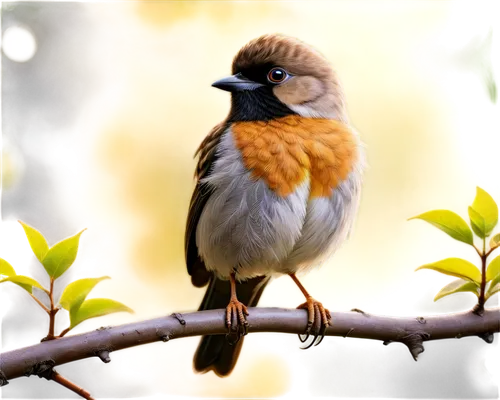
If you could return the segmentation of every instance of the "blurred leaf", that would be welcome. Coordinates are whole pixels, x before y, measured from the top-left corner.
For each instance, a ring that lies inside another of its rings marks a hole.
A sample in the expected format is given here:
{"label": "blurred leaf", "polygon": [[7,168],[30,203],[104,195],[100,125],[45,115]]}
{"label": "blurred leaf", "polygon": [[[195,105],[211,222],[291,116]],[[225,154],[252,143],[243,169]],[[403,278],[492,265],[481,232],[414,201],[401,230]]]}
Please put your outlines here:
{"label": "blurred leaf", "polygon": [[491,249],[493,249],[500,246],[500,233],[499,233],[495,235],[490,239],[490,243],[489,244]]}
{"label": "blurred leaf", "polygon": [[133,310],[119,302],[109,299],[99,298],[97,299],[90,299],[83,302],[78,310],[74,315],[70,316],[71,323],[70,326],[72,328],[84,321],[88,319],[97,317],[113,313],[125,311],[126,312],[133,313]]}
{"label": "blurred leaf", "polygon": [[494,286],[490,286],[490,287],[485,296],[485,300],[488,300],[491,296],[500,291],[500,282]]}
{"label": "blurred leaf", "polygon": [[42,262],[49,248],[47,241],[44,237],[39,231],[32,227],[21,221],[18,221],[22,226],[28,239],[30,245],[33,252],[39,261]]}
{"label": "blurred leaf", "polygon": [[486,280],[488,281],[492,280],[499,275],[500,275],[500,256],[498,256],[490,262],[487,269],[486,274]]}
{"label": "blurred leaf", "polygon": [[2,185],[3,189],[9,189],[15,185],[19,180],[21,174],[21,170],[19,160],[17,156],[17,151],[7,144],[3,147],[1,151],[2,161]]}
{"label": "blurred leaf", "polygon": [[496,225],[498,221],[498,207],[496,203],[492,197],[485,191],[479,187],[477,187],[476,196],[472,205],[473,210],[479,214],[484,220],[484,232],[485,236],[489,236]]}
{"label": "blurred leaf", "polygon": [[10,276],[1,280],[0,279],[0,283],[9,281],[18,285],[27,291],[31,294],[32,292],[33,287],[36,287],[46,292],[48,291],[42,287],[37,281],[29,277],[20,275],[13,275],[15,276]]}
{"label": "blurred leaf", "polygon": [[458,258],[449,258],[440,261],[424,265],[415,270],[427,269],[431,269],[444,274],[453,276],[467,280],[475,283],[480,284],[481,280],[481,273],[477,267],[473,264],[468,261]]}
{"label": "blurred leaf", "polygon": [[5,260],[1,258],[0,259],[0,277],[1,275],[6,276],[12,276],[16,275],[16,273],[13,267]]}
{"label": "blurred leaf", "polygon": [[486,225],[483,217],[470,206],[468,208],[468,213],[470,218],[471,226],[475,234],[482,239],[486,237]]}
{"label": "blurred leaf", "polygon": [[467,281],[462,279],[458,279],[453,281],[441,289],[435,297],[434,302],[448,295],[460,292],[471,292],[479,296],[479,288],[477,284],[473,282]]}
{"label": "blurred leaf", "polygon": [[448,210],[432,210],[409,219],[421,219],[431,224],[440,229],[455,239],[471,245],[473,244],[473,238],[471,230],[467,224],[460,216],[453,212]]}
{"label": "blurred leaf", "polygon": [[111,279],[107,276],[97,278],[86,278],[75,281],[67,285],[62,294],[59,303],[62,307],[69,311],[77,311],[87,296],[90,292],[95,286],[99,282],[106,279]]}
{"label": "blurred leaf", "polygon": [[59,277],[72,265],[76,258],[78,250],[80,235],[85,231],[83,230],[77,234],[61,241],[49,249],[42,263],[50,277],[56,279]]}
{"label": "blurred leaf", "polygon": [[[500,274],[493,276],[493,274],[491,274],[492,278],[491,279],[488,283],[486,287],[486,292],[489,293],[489,292],[493,293],[493,289],[494,287],[499,285],[500,283]],[[486,276],[488,276],[488,270],[486,270]]]}

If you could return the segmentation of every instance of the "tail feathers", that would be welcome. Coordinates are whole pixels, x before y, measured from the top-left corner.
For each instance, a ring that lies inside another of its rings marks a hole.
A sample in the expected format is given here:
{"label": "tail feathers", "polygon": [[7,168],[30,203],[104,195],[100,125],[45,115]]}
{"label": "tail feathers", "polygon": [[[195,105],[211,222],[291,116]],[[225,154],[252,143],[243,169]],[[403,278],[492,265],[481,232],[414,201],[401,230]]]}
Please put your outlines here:
{"label": "tail feathers", "polygon": [[[213,370],[218,376],[223,377],[229,375],[233,369],[240,353],[243,342],[243,337],[235,344],[231,344],[224,335],[212,335],[210,336],[203,336],[194,357],[194,367],[197,372],[203,373]],[[199,311],[211,309],[224,309],[228,304],[230,297],[230,285],[229,281],[224,281],[212,276],[207,291],[200,306]],[[237,285],[237,292],[238,300],[250,307],[256,306],[266,285],[269,281],[269,278],[263,276],[250,279]]]}

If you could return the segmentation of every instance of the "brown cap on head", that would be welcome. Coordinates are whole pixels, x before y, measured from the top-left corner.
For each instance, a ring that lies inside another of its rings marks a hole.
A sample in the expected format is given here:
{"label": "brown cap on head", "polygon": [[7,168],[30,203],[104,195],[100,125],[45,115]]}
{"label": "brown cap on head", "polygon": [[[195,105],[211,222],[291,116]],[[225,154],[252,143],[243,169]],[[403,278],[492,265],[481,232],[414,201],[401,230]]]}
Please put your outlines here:
{"label": "brown cap on head", "polygon": [[329,63],[324,56],[311,46],[295,38],[280,34],[266,34],[249,42],[239,50],[233,61],[232,71],[236,73],[243,69],[251,68],[253,66],[261,64],[271,64],[281,66],[285,68],[291,73],[297,75],[311,75],[321,78],[327,78],[332,75],[333,71]]}

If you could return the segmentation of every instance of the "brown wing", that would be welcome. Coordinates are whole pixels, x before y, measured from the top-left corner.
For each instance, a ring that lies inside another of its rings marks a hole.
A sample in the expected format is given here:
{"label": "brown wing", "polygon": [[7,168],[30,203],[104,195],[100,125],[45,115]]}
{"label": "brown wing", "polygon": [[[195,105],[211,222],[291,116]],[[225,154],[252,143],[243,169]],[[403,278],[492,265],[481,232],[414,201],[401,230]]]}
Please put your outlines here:
{"label": "brown wing", "polygon": [[205,183],[199,181],[210,175],[213,165],[217,158],[217,146],[220,140],[222,134],[226,128],[227,123],[223,122],[214,127],[208,135],[203,141],[194,156],[199,155],[195,176],[197,183],[191,199],[187,221],[185,236],[185,255],[188,272],[190,274],[193,285],[197,287],[201,287],[207,284],[212,274],[207,270],[203,261],[199,255],[196,243],[196,230],[200,216],[207,201],[211,194],[211,188]]}

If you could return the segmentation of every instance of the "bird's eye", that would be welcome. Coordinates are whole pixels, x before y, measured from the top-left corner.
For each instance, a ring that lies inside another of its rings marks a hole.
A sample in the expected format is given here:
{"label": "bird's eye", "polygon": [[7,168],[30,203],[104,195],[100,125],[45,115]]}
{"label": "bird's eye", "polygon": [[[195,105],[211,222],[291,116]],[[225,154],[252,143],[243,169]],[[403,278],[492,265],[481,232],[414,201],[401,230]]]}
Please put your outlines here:
{"label": "bird's eye", "polygon": [[267,78],[269,82],[274,83],[280,83],[284,81],[289,75],[288,74],[284,69],[277,67],[271,69],[268,73]]}

